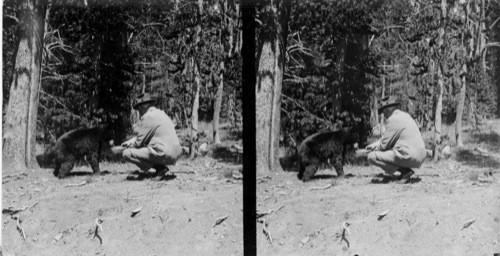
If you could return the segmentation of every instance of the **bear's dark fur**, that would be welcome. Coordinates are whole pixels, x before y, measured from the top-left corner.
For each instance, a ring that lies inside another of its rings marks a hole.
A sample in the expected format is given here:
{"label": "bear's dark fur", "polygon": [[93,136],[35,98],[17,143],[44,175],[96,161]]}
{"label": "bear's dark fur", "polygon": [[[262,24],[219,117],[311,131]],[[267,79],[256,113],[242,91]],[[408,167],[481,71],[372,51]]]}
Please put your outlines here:
{"label": "bear's dark fur", "polygon": [[58,138],[55,145],[46,148],[43,154],[36,156],[36,160],[41,168],[54,168],[53,174],[60,179],[66,177],[73,167],[75,163],[83,161],[85,156],[90,164],[94,174],[100,174],[99,163],[101,152],[108,146],[114,135],[113,131],[109,125],[100,125],[92,128],[81,128],[69,131]]}
{"label": "bear's dark fur", "polygon": [[308,137],[289,155],[280,159],[280,164],[285,171],[298,171],[298,178],[305,182],[311,179],[315,174],[320,166],[327,164],[330,161],[337,173],[338,177],[343,177],[344,175],[343,167],[347,152],[351,150],[355,149],[355,145],[359,142],[359,135],[350,128],[344,128],[337,131],[327,131],[319,132]]}

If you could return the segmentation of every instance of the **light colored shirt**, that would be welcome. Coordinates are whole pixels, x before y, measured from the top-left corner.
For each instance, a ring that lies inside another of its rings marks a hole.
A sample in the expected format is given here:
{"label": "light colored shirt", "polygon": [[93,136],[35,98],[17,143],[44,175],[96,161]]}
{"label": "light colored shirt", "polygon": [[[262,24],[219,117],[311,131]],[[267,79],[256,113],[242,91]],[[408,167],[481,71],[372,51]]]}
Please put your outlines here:
{"label": "light colored shirt", "polygon": [[393,150],[397,152],[400,158],[408,160],[415,163],[419,166],[422,164],[426,157],[427,153],[420,131],[416,123],[409,114],[400,110],[396,109],[388,119],[387,122],[386,131],[383,136],[377,149],[381,151]]}
{"label": "light colored shirt", "polygon": [[164,111],[151,106],[142,117],[138,125],[134,127],[134,131],[137,135],[135,143],[131,146],[137,148],[147,147],[149,146],[168,154],[174,152],[178,152],[181,148],[179,140],[176,133],[174,124]]}

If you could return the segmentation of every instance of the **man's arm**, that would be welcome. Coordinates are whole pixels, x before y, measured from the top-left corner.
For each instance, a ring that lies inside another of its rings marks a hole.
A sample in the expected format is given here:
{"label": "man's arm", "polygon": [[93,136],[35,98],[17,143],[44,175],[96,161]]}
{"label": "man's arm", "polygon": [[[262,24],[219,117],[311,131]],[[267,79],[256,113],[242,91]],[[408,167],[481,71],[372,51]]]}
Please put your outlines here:
{"label": "man's arm", "polygon": [[135,146],[137,138],[138,137],[134,137],[122,143],[121,146],[124,147],[129,148]]}
{"label": "man's arm", "polygon": [[380,142],[380,146],[379,147],[381,151],[384,151],[392,149],[395,145],[404,129],[404,123],[403,125],[404,120],[403,120],[394,114],[388,119],[386,130]]}
{"label": "man's arm", "polygon": [[366,150],[371,151],[380,150],[381,140],[378,140],[371,144],[366,147]]}

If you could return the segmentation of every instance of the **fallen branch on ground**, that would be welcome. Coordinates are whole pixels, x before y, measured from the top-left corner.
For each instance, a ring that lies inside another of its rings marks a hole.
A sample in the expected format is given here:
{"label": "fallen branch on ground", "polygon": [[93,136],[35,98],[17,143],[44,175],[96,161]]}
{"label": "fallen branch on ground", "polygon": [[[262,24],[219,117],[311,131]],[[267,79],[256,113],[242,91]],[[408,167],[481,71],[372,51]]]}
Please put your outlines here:
{"label": "fallen branch on ground", "polygon": [[269,210],[265,212],[260,212],[262,213],[257,212],[257,219],[258,219],[267,215],[276,213],[278,211],[285,206],[283,205],[282,205],[275,210]]}
{"label": "fallen branch on ground", "polygon": [[6,180],[10,178],[20,179],[22,175],[27,177],[29,175],[27,174],[23,172],[23,173],[12,175],[4,175],[2,178],[2,184],[4,184],[12,180]]}
{"label": "fallen branch on ground", "polygon": [[12,178],[16,178],[22,176],[27,176],[29,175],[24,172],[22,173],[10,175],[5,175],[1,178],[3,179]]}
{"label": "fallen branch on ground", "polygon": [[213,226],[214,227],[220,224],[230,216],[228,215],[224,216],[218,218]]}
{"label": "fallen branch on ground", "polygon": [[322,187],[311,187],[308,189],[313,190],[322,190],[327,189],[333,186],[333,184],[331,183],[326,186]]}
{"label": "fallen branch on ground", "polygon": [[350,243],[347,239],[346,236],[349,231],[348,227],[350,224],[346,222],[344,222],[343,225],[341,236],[341,242],[344,241],[346,242],[348,248],[349,246],[350,248]]}
{"label": "fallen branch on ground", "polygon": [[98,218],[97,218],[95,222],[94,236],[93,238],[97,237],[99,240],[101,245],[102,243],[102,239],[100,235],[99,234],[99,229],[100,229],[102,233],[102,228],[101,224],[103,221]]}
{"label": "fallen branch on ground", "polygon": [[133,210],[132,209],[131,216],[132,217],[136,216],[141,210],[142,210],[143,206],[141,206],[137,208]]}
{"label": "fallen branch on ground", "polygon": [[267,228],[268,224],[265,220],[259,220],[259,222],[263,224],[263,232],[266,236],[266,237],[269,241],[271,244],[273,240],[272,237],[272,236],[270,232]]}
{"label": "fallen branch on ground", "polygon": [[67,184],[63,186],[65,187],[80,186],[82,186],[88,183],[86,182],[88,181],[82,181],[82,182],[75,184]]}
{"label": "fallen branch on ground", "polygon": [[476,221],[476,219],[472,219],[472,220],[467,221],[463,226],[461,230],[462,230],[469,227],[471,225]]}
{"label": "fallen branch on ground", "polygon": [[16,229],[17,227],[17,229],[20,233],[24,240],[26,240],[26,234],[25,230],[21,227],[21,221],[19,217],[12,217],[17,220]]}
{"label": "fallen branch on ground", "polygon": [[29,210],[35,206],[35,205],[39,203],[38,201],[33,204],[34,205],[29,206],[25,206],[20,208],[14,208],[11,206],[7,208],[2,210],[2,214],[8,214],[13,215],[18,213],[22,211]]}
{"label": "fallen branch on ground", "polygon": [[387,210],[383,211],[384,212],[378,214],[378,220],[381,220],[382,219],[388,214],[390,210]]}

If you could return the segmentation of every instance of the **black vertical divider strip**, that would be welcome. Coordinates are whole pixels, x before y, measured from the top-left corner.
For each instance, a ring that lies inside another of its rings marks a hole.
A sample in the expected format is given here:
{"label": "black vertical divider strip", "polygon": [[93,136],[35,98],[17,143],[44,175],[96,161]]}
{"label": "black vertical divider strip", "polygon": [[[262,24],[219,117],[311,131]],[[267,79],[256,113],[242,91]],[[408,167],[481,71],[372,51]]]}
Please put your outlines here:
{"label": "black vertical divider strip", "polygon": [[256,119],[255,115],[256,97],[255,89],[256,83],[256,71],[255,60],[256,56],[255,51],[256,47],[255,28],[255,11],[254,1],[250,0],[242,0],[242,31],[243,35],[242,54],[242,87],[243,119],[243,172],[244,176],[243,181],[243,221],[244,255],[256,255],[256,251],[257,247],[256,242]]}

